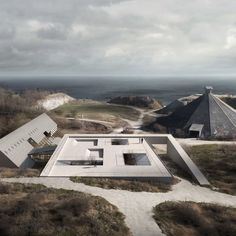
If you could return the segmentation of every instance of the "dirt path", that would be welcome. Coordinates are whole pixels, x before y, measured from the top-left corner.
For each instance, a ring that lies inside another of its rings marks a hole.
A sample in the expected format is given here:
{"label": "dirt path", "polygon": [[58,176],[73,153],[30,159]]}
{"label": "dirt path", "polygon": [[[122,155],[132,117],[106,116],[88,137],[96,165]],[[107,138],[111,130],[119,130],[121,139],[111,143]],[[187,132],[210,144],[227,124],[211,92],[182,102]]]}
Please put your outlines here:
{"label": "dirt path", "polygon": [[188,138],[184,139],[177,139],[178,142],[182,145],[192,146],[203,145],[215,144],[222,145],[236,145],[236,141],[212,141],[204,140],[200,140],[193,138]]}
{"label": "dirt path", "polygon": [[215,192],[207,188],[204,188],[197,185],[192,185],[189,181],[183,180],[178,184],[173,186],[173,190],[169,192],[165,193],[129,192],[131,191],[117,190],[107,190],[100,188],[88,186],[81,183],[73,183],[68,178],[37,177],[33,178],[16,178],[2,179],[2,181],[11,182],[25,183],[42,184],[48,187],[59,188],[83,192],[102,197],[118,207],[121,212],[126,216],[125,222],[135,236],[161,236],[163,235],[160,229],[153,219],[152,216],[152,211],[153,207],[165,201],[188,201],[203,202],[216,203],[228,206],[236,207],[236,196],[233,196],[221,193]]}
{"label": "dirt path", "polygon": [[145,115],[154,116],[152,117],[157,117],[158,115],[153,112],[156,110],[147,110],[131,106],[127,106],[136,110],[140,113],[139,117],[137,121],[127,120],[129,119],[122,119],[125,121],[129,124],[130,128],[133,129],[134,133],[147,133],[145,132],[141,129],[143,123],[143,119]]}

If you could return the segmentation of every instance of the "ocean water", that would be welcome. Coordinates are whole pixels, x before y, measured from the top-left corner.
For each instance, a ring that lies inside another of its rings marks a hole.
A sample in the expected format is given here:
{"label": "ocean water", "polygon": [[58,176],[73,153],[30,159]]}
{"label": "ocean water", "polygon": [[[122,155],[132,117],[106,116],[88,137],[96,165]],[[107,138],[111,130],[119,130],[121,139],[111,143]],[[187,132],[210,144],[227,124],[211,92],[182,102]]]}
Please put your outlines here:
{"label": "ocean water", "polygon": [[214,86],[214,93],[221,94],[236,94],[236,77],[225,78],[213,77],[188,77],[183,78],[173,77],[156,77],[158,78],[150,77],[89,77],[61,76],[39,77],[35,76],[29,77],[0,77],[0,86],[18,91],[21,91],[27,89],[45,89],[58,92],[59,91],[64,92],[75,98],[86,98],[100,100],[107,100],[113,97],[120,96],[136,95],[149,96],[159,99],[165,104],[167,104],[175,99],[193,94],[202,93],[205,86]]}

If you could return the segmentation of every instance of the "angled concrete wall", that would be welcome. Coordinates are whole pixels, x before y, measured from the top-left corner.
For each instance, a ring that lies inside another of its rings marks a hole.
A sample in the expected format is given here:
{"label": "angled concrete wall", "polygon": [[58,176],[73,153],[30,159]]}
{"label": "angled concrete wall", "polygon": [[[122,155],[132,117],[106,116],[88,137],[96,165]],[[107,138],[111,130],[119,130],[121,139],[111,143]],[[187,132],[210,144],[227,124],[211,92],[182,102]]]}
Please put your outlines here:
{"label": "angled concrete wall", "polygon": [[167,154],[174,162],[191,175],[192,175],[195,180],[201,185],[211,185],[202,173],[188,155],[176,140],[170,135],[167,140]]}
{"label": "angled concrete wall", "polygon": [[11,168],[17,168],[17,166],[8,158],[7,157],[7,156],[0,151],[0,167]]}

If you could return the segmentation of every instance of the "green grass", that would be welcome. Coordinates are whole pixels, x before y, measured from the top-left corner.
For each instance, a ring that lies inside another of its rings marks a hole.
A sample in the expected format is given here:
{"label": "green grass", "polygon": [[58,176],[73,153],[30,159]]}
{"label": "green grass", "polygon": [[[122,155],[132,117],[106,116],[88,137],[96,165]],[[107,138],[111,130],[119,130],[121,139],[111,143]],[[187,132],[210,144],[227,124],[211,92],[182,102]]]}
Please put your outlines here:
{"label": "green grass", "polygon": [[136,120],[138,119],[140,114],[139,111],[129,107],[112,105],[100,103],[83,104],[69,103],[56,108],[54,111],[57,115],[61,115],[67,117],[74,117],[83,115],[86,116],[86,114],[91,114],[95,113],[95,114],[99,113],[103,113],[111,115],[120,117],[120,118],[132,120]]}
{"label": "green grass", "polygon": [[164,233],[165,235],[170,236],[229,236],[236,235],[236,208],[225,207],[214,204],[199,203],[189,202],[165,202],[156,206],[153,210],[154,214],[154,218],[157,223]]}
{"label": "green grass", "polygon": [[200,169],[206,176],[207,178],[213,186],[219,188],[219,191],[230,194],[236,195],[236,145],[202,145],[200,146],[195,146],[186,149],[187,152]]}
{"label": "green grass", "polygon": [[171,186],[176,182],[173,179],[173,183],[168,184],[162,183],[152,180],[140,181],[142,180],[135,180],[115,179],[109,178],[81,177],[70,177],[71,181],[79,183],[83,183],[87,185],[103,188],[108,189],[118,189],[131,191],[136,192],[143,192],[141,191],[150,192],[167,192],[171,190]]}
{"label": "green grass", "polygon": [[30,185],[16,184],[0,183],[0,234],[10,236],[24,236],[28,235],[41,236],[78,236],[88,236],[92,235],[101,236],[108,236],[112,235],[117,236],[127,236],[131,235],[129,230],[124,222],[124,216],[120,213],[116,207],[100,197],[91,196],[91,195],[78,192],[60,189],[55,189],[47,188],[41,185]]}

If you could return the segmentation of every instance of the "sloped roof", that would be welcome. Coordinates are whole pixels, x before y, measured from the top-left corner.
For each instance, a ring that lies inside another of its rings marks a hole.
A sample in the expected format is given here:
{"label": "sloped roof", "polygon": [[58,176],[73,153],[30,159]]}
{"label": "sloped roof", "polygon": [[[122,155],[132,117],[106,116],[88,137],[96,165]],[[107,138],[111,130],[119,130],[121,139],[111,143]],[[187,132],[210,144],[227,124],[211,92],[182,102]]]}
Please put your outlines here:
{"label": "sloped roof", "polygon": [[44,133],[45,131],[54,133],[57,129],[57,125],[48,115],[44,113],[7,135],[0,140],[0,165],[1,163],[1,159],[6,158],[13,163],[15,167],[29,167],[33,165],[33,161],[26,155],[34,148],[28,141],[28,139],[31,138],[38,144],[45,137]]}
{"label": "sloped roof", "polygon": [[235,110],[213,94],[210,87],[207,87],[205,93],[201,96],[192,102],[185,106],[180,108],[169,116],[157,118],[157,122],[160,124],[170,128],[177,128],[187,130],[193,124],[197,124],[204,125],[202,133],[204,137],[236,137],[236,110]]}
{"label": "sloped roof", "polygon": [[196,95],[192,95],[187,97],[180,98],[170,103],[166,106],[160,109],[155,111],[158,114],[170,114],[175,111],[181,107],[183,107],[190,103],[191,102],[196,99],[200,96],[202,95],[197,94]]}

